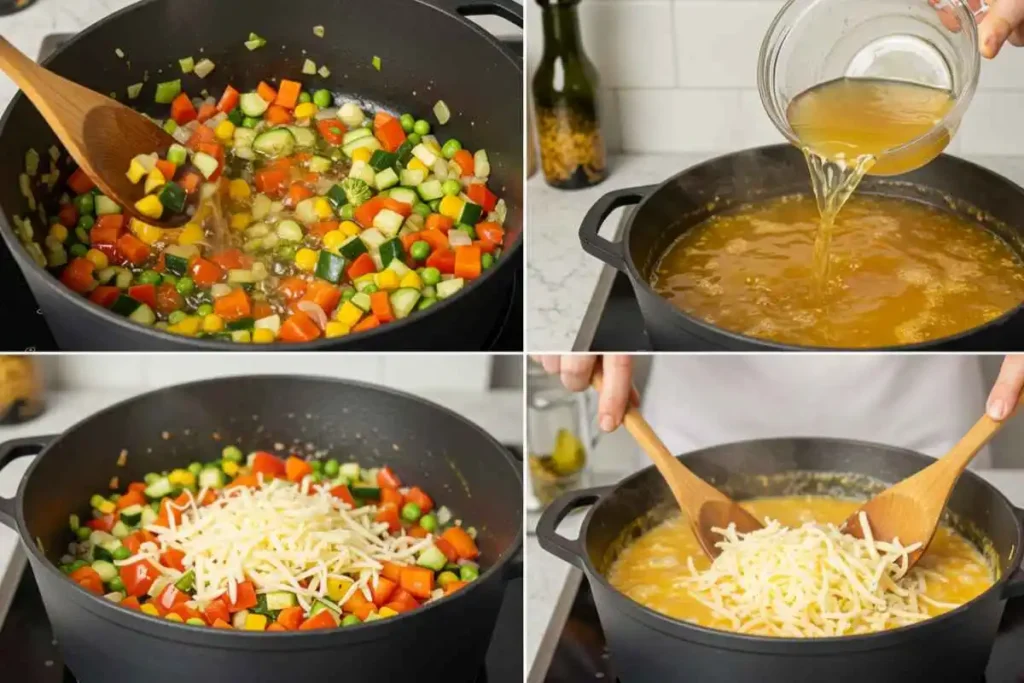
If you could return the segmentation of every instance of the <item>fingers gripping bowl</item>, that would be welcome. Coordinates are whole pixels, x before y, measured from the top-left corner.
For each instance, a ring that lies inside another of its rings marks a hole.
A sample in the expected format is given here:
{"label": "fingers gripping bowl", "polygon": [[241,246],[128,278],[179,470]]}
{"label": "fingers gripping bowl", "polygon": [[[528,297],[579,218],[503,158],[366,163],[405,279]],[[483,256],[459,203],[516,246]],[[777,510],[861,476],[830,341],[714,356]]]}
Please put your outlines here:
{"label": "fingers gripping bowl", "polygon": [[[83,683],[117,680],[175,681],[184,676],[203,682],[222,681],[224,670],[251,681],[322,680],[324,675],[357,679],[418,677],[430,681],[474,679],[482,663],[508,579],[520,574],[521,516],[520,476],[505,450],[472,424],[444,409],[412,397],[363,384],[306,378],[248,377],[196,383],[149,393],[88,418],[59,437],[6,444],[0,462],[44,449],[30,469],[15,500],[0,500],[0,520],[15,526],[27,551],[48,615],[68,666]],[[341,462],[357,462],[368,470],[389,465],[393,473],[420,488],[478,530],[476,544],[483,562],[478,577],[450,595],[372,623],[275,633],[194,626],[128,609],[82,587],[56,566],[67,559],[70,514],[86,519],[83,503],[98,491],[108,491],[112,475],[124,482],[143,481],[146,473],[185,471],[198,454],[234,444],[244,452],[279,445],[305,453],[307,443],[336,455]],[[442,652],[434,639],[421,637],[427,629],[447,635],[456,646]],[[127,451],[123,466],[116,465],[122,450]]]}

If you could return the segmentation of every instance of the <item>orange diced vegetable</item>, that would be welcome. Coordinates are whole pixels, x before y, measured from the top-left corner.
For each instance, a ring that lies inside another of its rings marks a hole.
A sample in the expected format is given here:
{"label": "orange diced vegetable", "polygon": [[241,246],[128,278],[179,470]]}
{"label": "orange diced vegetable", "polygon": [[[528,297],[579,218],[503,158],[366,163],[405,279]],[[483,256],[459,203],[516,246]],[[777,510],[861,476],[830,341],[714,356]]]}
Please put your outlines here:
{"label": "orange diced vegetable", "polygon": [[220,281],[225,274],[219,265],[203,258],[197,258],[191,264],[189,269],[196,284],[202,287],[208,287]]}
{"label": "orange diced vegetable", "polygon": [[417,598],[425,600],[430,598],[434,585],[434,574],[430,569],[419,567],[407,567],[402,570],[400,581],[401,588],[405,590],[413,596]]}
{"label": "orange diced vegetable", "polygon": [[370,295],[371,305],[371,309],[373,313],[381,323],[386,323],[394,320],[394,315],[390,303],[388,291],[377,291]]}
{"label": "orange diced vegetable", "polygon": [[257,87],[257,93],[265,102],[271,103],[275,101],[277,96],[277,91],[271,86],[265,82],[261,81]]}
{"label": "orange diced vegetable", "polygon": [[279,105],[275,104],[269,107],[264,115],[265,119],[270,123],[274,125],[282,125],[291,123],[293,119],[292,115],[289,110]]}
{"label": "orange diced vegetable", "polygon": [[287,459],[285,464],[286,468],[286,477],[288,481],[295,483],[301,482],[304,477],[311,474],[313,470],[309,463],[293,455]]}
{"label": "orange diced vegetable", "polygon": [[93,275],[96,266],[90,261],[83,257],[78,257],[71,260],[65,267],[61,274],[60,279],[63,284],[79,294],[84,294],[93,289],[96,285],[96,281]]}
{"label": "orange diced vegetable", "polygon": [[465,530],[458,526],[451,526],[442,533],[441,537],[454,547],[460,558],[470,560],[476,559],[479,555],[479,551],[473,539]]}
{"label": "orange diced vegetable", "polygon": [[279,612],[276,623],[280,625],[287,630],[297,630],[300,626],[303,620],[304,612],[303,608],[298,606],[284,608]]}
{"label": "orange diced vegetable", "polygon": [[214,312],[228,322],[251,316],[251,302],[249,297],[245,290],[241,287],[237,287],[228,294],[220,297],[214,300]]}
{"label": "orange diced vegetable", "polygon": [[71,175],[68,180],[68,187],[76,194],[83,194],[93,189],[96,185],[81,168],[77,168]]}
{"label": "orange diced vegetable", "polygon": [[451,218],[438,213],[431,213],[427,218],[425,222],[425,230],[436,230],[446,234],[454,225],[454,220]]}
{"label": "orange diced vegetable", "polygon": [[468,280],[478,278],[481,272],[481,249],[477,246],[460,246],[456,248],[455,253],[454,273],[456,277],[463,278]]}
{"label": "orange diced vegetable", "polygon": [[470,152],[464,149],[461,149],[455,153],[452,159],[460,168],[463,176],[471,176],[474,174],[475,166],[473,156]]}
{"label": "orange diced vegetable", "polygon": [[225,89],[223,94],[218,103],[217,108],[220,112],[229,113],[238,105],[240,99],[240,95],[238,91],[229,84]]}
{"label": "orange diced vegetable", "polygon": [[90,242],[94,245],[104,243],[111,244],[115,244],[124,229],[124,216],[120,214],[107,214],[99,217],[94,224],[90,231]]}
{"label": "orange diced vegetable", "polygon": [[317,339],[321,333],[320,329],[310,316],[302,311],[296,311],[283,323],[280,329],[279,337],[282,341],[291,342],[305,342]]}
{"label": "orange diced vegetable", "polygon": [[197,112],[191,100],[186,93],[182,92],[172,101],[170,109],[170,116],[179,126],[184,125],[197,118]]}
{"label": "orange diced vegetable", "polygon": [[301,85],[299,82],[286,79],[282,79],[280,83],[274,103],[289,110],[294,109],[298,102],[298,99],[301,92]]}

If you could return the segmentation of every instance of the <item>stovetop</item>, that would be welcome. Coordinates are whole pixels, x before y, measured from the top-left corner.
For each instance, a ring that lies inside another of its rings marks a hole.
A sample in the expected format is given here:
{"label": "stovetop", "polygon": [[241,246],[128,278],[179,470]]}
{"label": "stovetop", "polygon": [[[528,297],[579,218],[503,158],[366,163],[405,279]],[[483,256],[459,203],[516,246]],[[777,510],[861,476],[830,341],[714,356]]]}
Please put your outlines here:
{"label": "stovetop", "polygon": [[[588,581],[582,579],[546,671],[537,680],[546,683],[593,683],[596,679],[606,683],[615,683],[619,680],[615,674],[613,656],[609,654]],[[1024,599],[1008,603],[982,683],[1024,683],[1024,650],[1020,647],[1024,637]],[[682,669],[678,681],[689,680]]]}
{"label": "stovetop", "polygon": [[[17,325],[7,325],[0,327],[0,351],[55,351],[59,350],[33,296],[5,242],[0,239],[0,291],[10,293],[4,296],[4,310],[6,319],[18,321]],[[522,266],[518,266],[504,315],[495,327],[482,351],[523,351],[523,298],[524,294]],[[43,39],[38,58],[41,62],[75,34],[51,34]],[[523,41],[519,39],[502,40],[508,52],[521,58],[523,53]]]}

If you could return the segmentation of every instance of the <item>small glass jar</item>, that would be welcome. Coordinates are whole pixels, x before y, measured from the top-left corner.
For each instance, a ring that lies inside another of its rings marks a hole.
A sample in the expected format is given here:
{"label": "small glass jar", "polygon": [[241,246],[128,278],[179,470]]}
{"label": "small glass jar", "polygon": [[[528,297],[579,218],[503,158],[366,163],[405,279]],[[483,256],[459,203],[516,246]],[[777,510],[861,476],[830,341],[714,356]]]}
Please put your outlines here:
{"label": "small glass jar", "polygon": [[533,79],[533,91],[541,167],[548,185],[562,189],[581,189],[598,184],[607,177],[606,149],[601,131],[598,104],[598,73],[586,55],[582,44],[577,9],[580,0],[536,0],[542,8],[544,46],[542,58]]}
{"label": "small glass jar", "polygon": [[0,424],[15,424],[27,421],[41,414],[44,408],[43,390],[41,374],[35,360],[31,356],[4,355],[0,357]]}
{"label": "small glass jar", "polygon": [[27,8],[34,4],[35,0],[0,0],[0,16],[12,14]]}

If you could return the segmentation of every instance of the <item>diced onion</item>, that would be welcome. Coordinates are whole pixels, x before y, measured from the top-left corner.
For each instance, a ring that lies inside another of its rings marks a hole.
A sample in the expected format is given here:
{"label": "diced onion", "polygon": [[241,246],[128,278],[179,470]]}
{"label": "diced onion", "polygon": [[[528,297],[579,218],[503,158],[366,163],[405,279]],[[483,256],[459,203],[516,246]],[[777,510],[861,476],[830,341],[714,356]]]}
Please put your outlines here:
{"label": "diced onion", "polygon": [[222,297],[231,293],[232,289],[230,285],[223,283],[217,283],[212,285],[210,290],[212,298],[216,299]]}
{"label": "diced onion", "polygon": [[439,124],[443,125],[447,124],[450,119],[450,111],[447,105],[443,100],[439,100],[434,104],[433,111]]}
{"label": "diced onion", "polygon": [[306,313],[313,318],[321,330],[325,329],[328,322],[328,318],[325,312],[319,305],[312,301],[306,300],[300,300],[296,305],[298,309]]}
{"label": "diced onion", "polygon": [[201,78],[204,78],[215,69],[215,65],[210,59],[203,59],[194,65],[194,73]]}
{"label": "diced onion", "polygon": [[472,244],[472,239],[465,231],[453,229],[448,232],[448,239],[450,247],[464,246],[468,246]]}
{"label": "diced onion", "polygon": [[333,107],[329,107],[318,110],[314,117],[317,120],[322,120],[326,119],[337,118],[338,114],[338,109]]}
{"label": "diced onion", "polygon": [[193,131],[188,128],[183,126],[178,126],[171,134],[175,141],[182,144],[187,143],[192,136]]}
{"label": "diced onion", "polygon": [[354,102],[347,102],[342,105],[339,111],[338,117],[347,127],[352,128],[358,127],[363,123],[365,116],[359,105]]}
{"label": "diced onion", "polygon": [[274,314],[255,321],[254,327],[258,329],[266,329],[270,330],[276,334],[279,330],[281,323],[279,315]]}

